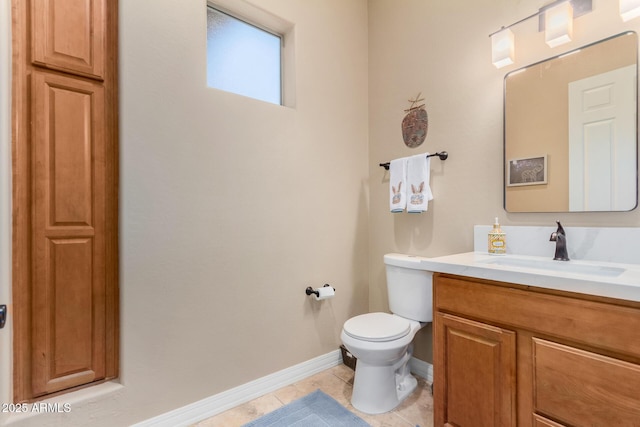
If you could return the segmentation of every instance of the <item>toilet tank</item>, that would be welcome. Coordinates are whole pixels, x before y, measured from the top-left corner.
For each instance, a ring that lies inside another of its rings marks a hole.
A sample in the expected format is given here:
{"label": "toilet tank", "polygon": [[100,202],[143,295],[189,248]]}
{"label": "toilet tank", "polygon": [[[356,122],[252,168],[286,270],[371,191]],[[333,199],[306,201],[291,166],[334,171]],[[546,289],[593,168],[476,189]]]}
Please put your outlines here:
{"label": "toilet tank", "polygon": [[383,256],[386,269],[387,287],[390,311],[402,317],[421,322],[432,322],[433,318],[432,283],[432,272],[424,270],[421,264],[421,257],[394,253]]}

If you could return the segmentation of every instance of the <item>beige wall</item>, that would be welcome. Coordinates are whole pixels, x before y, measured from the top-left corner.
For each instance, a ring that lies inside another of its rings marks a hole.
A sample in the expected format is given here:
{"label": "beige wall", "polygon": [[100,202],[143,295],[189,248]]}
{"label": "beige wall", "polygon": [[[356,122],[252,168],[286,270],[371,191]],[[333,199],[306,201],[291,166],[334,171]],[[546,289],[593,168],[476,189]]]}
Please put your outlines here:
{"label": "beige wall", "polygon": [[[627,30],[640,31],[640,18],[623,24],[617,11],[618,2],[611,0],[593,0],[594,12],[577,19],[574,24],[574,41],[551,50],[547,47],[534,19],[513,27],[516,41],[516,64],[497,70],[491,63],[491,48],[489,34],[534,12],[547,1],[484,0],[480,1],[369,0],[369,54],[370,214],[370,309],[387,310],[387,301],[382,256],[392,251],[427,256],[436,256],[473,250],[473,224],[492,224],[496,215],[504,225],[552,225],[557,217],[567,226],[640,226],[639,210],[626,213],[593,213],[547,214],[505,213],[503,206],[503,77],[508,72]],[[432,152],[445,149],[450,155],[447,161],[432,160],[431,185],[434,196],[427,213],[419,215],[390,214],[388,210],[388,173],[378,166],[380,162],[426,151]],[[409,100],[419,92],[424,96],[429,118],[429,130],[425,144],[415,149],[406,148],[399,127]],[[431,362],[431,328],[424,328],[416,337],[416,357]]]}
{"label": "beige wall", "polygon": [[[367,310],[367,160],[368,146],[367,111],[367,10],[365,1],[319,0],[255,0],[255,4],[295,25],[296,67],[296,108],[285,108],[206,88],[204,0],[121,1],[122,227],[123,381],[134,390],[136,399],[155,394],[154,405],[135,415],[140,418],[195,401],[337,349],[342,323],[350,316]],[[321,286],[328,282],[338,290],[336,299],[319,304],[304,294],[306,286]]]}

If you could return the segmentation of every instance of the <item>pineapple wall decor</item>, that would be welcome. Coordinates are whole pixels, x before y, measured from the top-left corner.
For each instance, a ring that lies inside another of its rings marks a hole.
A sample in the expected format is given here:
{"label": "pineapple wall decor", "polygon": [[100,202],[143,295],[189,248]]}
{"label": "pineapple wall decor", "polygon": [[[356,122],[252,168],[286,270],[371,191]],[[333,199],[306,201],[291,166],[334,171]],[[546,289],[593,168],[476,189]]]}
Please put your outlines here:
{"label": "pineapple wall decor", "polygon": [[426,137],[428,129],[428,117],[424,102],[421,104],[424,98],[420,98],[421,94],[420,92],[414,99],[408,99],[411,103],[410,108],[405,110],[406,114],[402,122],[402,134],[405,145],[411,148],[415,148],[421,145],[424,141]]}

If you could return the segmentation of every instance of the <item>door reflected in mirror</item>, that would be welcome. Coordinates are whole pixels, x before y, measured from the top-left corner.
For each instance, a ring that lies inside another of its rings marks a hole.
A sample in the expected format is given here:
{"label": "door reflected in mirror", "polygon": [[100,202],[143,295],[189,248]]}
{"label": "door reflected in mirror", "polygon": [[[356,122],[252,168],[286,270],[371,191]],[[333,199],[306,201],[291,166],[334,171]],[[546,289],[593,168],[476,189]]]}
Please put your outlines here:
{"label": "door reflected in mirror", "polygon": [[504,143],[505,165],[504,204],[507,212],[550,212],[629,211],[637,206],[637,33],[627,32],[512,72],[505,76],[504,89]]}

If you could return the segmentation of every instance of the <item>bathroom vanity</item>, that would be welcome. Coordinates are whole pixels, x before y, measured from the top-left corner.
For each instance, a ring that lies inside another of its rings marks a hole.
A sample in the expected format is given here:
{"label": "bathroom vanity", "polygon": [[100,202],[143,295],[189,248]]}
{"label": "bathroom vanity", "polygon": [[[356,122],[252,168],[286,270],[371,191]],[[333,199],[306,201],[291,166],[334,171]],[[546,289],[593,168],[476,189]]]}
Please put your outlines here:
{"label": "bathroom vanity", "polygon": [[582,262],[548,264],[546,258],[527,256],[492,257],[484,253],[468,253],[431,259],[424,262],[426,269],[434,272],[434,426],[474,426],[640,426],[640,279],[640,265]]}

